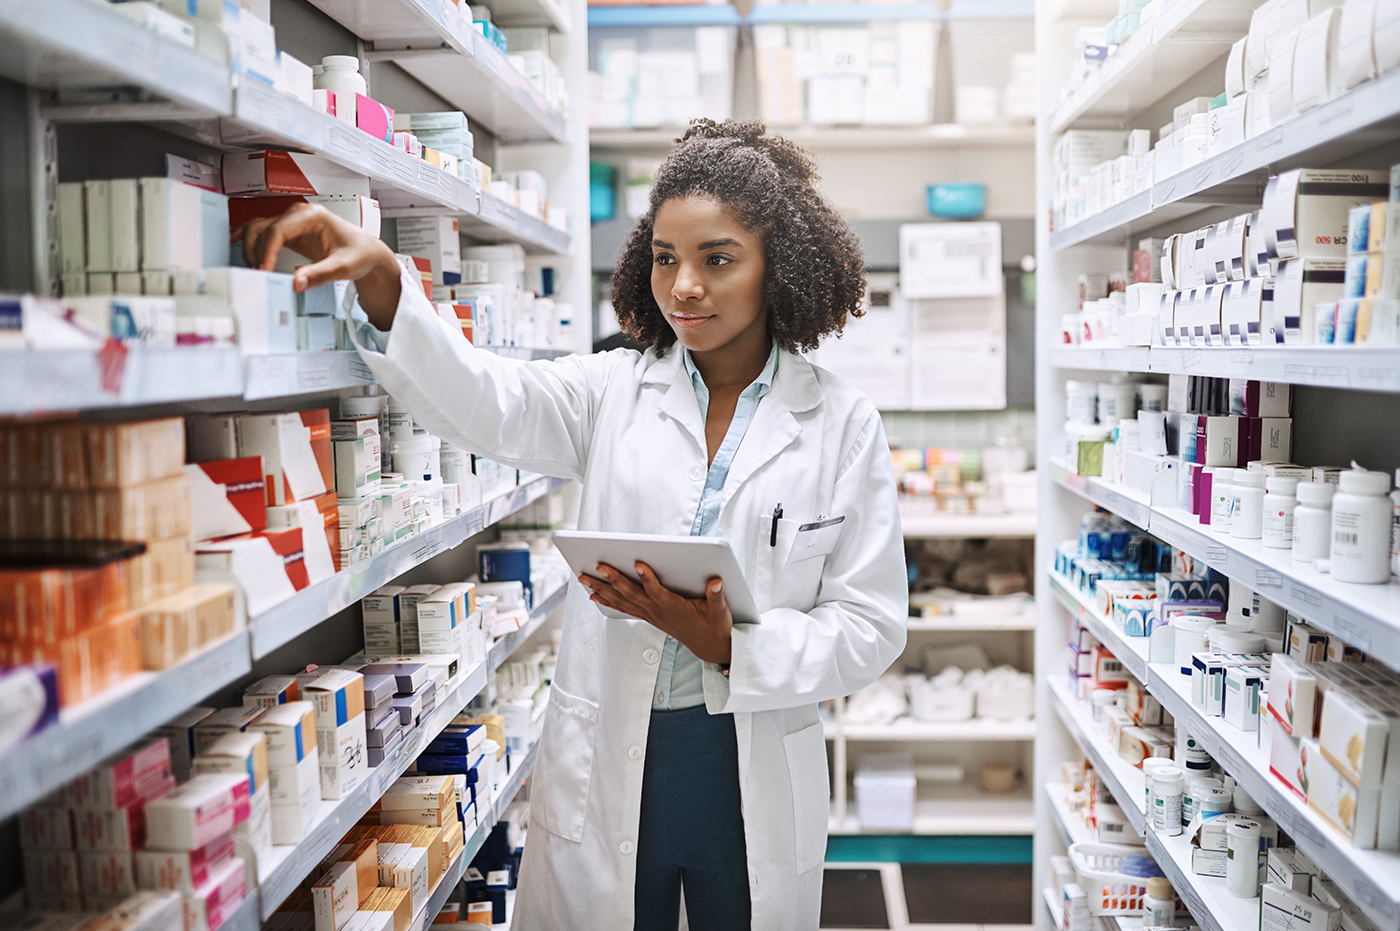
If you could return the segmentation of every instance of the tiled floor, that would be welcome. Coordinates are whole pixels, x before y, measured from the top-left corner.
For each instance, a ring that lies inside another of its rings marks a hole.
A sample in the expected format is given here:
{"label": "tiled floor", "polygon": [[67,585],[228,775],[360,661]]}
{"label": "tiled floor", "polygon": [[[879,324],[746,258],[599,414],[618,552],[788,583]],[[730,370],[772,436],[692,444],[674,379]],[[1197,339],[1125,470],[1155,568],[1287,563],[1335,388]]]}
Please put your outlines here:
{"label": "tiled floor", "polygon": [[821,920],[822,931],[861,931],[865,929],[887,929],[891,931],[1030,931],[1033,902],[1029,865],[955,864],[839,863],[826,867]]}

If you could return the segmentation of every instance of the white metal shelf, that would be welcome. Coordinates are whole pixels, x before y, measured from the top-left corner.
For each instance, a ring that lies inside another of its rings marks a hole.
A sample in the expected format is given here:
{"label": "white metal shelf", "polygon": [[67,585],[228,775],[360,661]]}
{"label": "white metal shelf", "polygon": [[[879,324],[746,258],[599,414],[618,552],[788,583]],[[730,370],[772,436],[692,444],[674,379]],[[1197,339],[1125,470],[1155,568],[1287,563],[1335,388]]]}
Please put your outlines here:
{"label": "white metal shelf", "polygon": [[492,21],[503,27],[530,26],[546,26],[566,35],[572,28],[572,18],[568,9],[558,0],[494,0],[491,6]]}
{"label": "white metal shelf", "polygon": [[907,624],[907,632],[957,632],[980,631],[1029,631],[1035,629],[1035,614],[1031,612],[1018,615],[999,615],[989,616],[967,615],[946,615],[929,618],[909,617]]}
{"label": "white metal shelf", "polygon": [[1050,569],[1047,573],[1052,591],[1057,601],[1089,630],[1097,640],[1112,652],[1132,675],[1141,681],[1145,681],[1148,661],[1148,638],[1127,636],[1111,621],[1098,611],[1097,606],[1075,588],[1070,580]]}
{"label": "white metal shelf", "polygon": [[500,638],[490,647],[488,657],[488,669],[494,673],[519,646],[531,637],[548,619],[550,615],[564,603],[568,588],[567,582],[546,595],[532,611],[525,626]]}
{"label": "white metal shelf", "polygon": [[1077,370],[1197,375],[1222,378],[1245,378],[1302,385],[1400,393],[1400,347],[1344,346],[1311,346],[1256,348],[1188,348],[1155,346],[1151,347],[1114,347],[1050,350],[1050,362],[1056,368]]}
{"label": "white metal shelf", "polygon": [[185,107],[191,116],[208,117],[230,112],[230,85],[228,69],[188,47],[155,34],[105,4],[84,0],[0,0],[0,76],[38,88],[96,90],[134,87]]}
{"label": "white metal shelf", "polygon": [[314,824],[299,844],[274,846],[270,857],[263,858],[258,864],[260,907],[264,921],[284,901],[409,766],[429,743],[458,715],[467,702],[485,687],[487,679],[485,664],[460,675],[428,718],[418,725],[380,765],[372,769],[364,782],[346,797],[337,801],[321,800]]}
{"label": "white metal shelf", "polygon": [[1050,471],[1052,479],[1060,486],[1099,506],[1109,510],[1143,530],[1148,529],[1151,512],[1150,503],[1130,490],[1096,476],[1084,476],[1069,472],[1065,464],[1055,460],[1050,460]]}
{"label": "white metal shelf", "polygon": [[477,508],[395,543],[367,561],[345,568],[328,579],[305,589],[250,620],[253,655],[258,660],[326,620],[409,570],[450,549],[564,484],[564,479],[539,478]]}
{"label": "white metal shelf", "polygon": [[1208,565],[1391,666],[1400,668],[1400,583],[1369,585],[1340,582],[1308,565],[1292,562],[1291,550],[1265,548],[1259,540],[1245,540],[1215,533],[1178,508],[1153,506],[1150,531],[1164,541],[1205,561]]}
{"label": "white metal shelf", "polygon": [[838,733],[848,741],[907,741],[934,742],[952,741],[1005,742],[1034,740],[1036,733],[1035,721],[1028,719],[1007,721],[985,718],[978,718],[955,722],[927,722],[903,718],[887,724],[857,724],[842,722],[838,728]]}
{"label": "white metal shelf", "polygon": [[[842,127],[807,125],[771,127],[774,131],[806,148],[819,151],[922,150],[969,148],[1028,148],[1034,145],[1035,133],[1033,124],[977,124],[936,123],[927,125]],[[684,126],[627,129],[597,128],[589,130],[590,149],[597,151],[666,150],[686,131]]]}
{"label": "white metal shelf", "polygon": [[1268,174],[1293,167],[1325,165],[1400,138],[1400,71],[1393,71],[1365,83],[1320,106],[1199,163],[1155,183],[1153,187],[1049,236],[1050,249],[1058,250],[1085,243],[1124,243],[1136,232],[1159,228],[1213,205],[1234,203],[1251,205],[1259,203]]}
{"label": "white metal shelf", "polygon": [[1135,830],[1141,835],[1145,827],[1145,785],[1142,771],[1132,766],[1118,756],[1115,748],[1105,747],[1098,722],[1093,721],[1088,703],[1076,697],[1066,676],[1046,676],[1052,694],[1057,713],[1075,741],[1091,762]]}
{"label": "white metal shelf", "polygon": [[1037,515],[1034,511],[1001,513],[952,513],[939,511],[933,498],[901,496],[899,504],[903,535],[907,539],[966,538],[1021,538],[1032,537],[1036,534]]}
{"label": "white metal shelf", "polygon": [[1151,664],[1145,684],[1176,722],[1187,729],[1293,839],[1300,848],[1386,931],[1400,929],[1400,853],[1358,849],[1316,815],[1295,793],[1270,773],[1268,753],[1257,746],[1257,734],[1236,729],[1219,717],[1204,716],[1189,700],[1188,681],[1172,664]]}
{"label": "white metal shelf", "polygon": [[921,782],[917,785],[912,832],[902,832],[862,828],[859,817],[859,806],[853,800],[846,818],[839,822],[834,816],[830,819],[829,834],[844,835],[910,833],[917,836],[973,836],[996,835],[1020,836],[1032,834],[1035,826],[1032,797],[1028,789],[1020,788],[1015,792],[998,795],[982,792],[972,784],[933,784]]}
{"label": "white metal shelf", "polygon": [[5,819],[116,753],[204,697],[250,674],[249,632],[244,630],[165,671],[141,673],[91,700],[61,711],[59,723],[17,744],[0,756],[0,820]]}
{"label": "white metal shelf", "polygon": [[1224,878],[1196,875],[1191,867],[1192,846],[1185,830],[1178,836],[1168,836],[1149,830],[1146,836],[1148,850],[1171,881],[1173,888],[1204,931],[1236,931],[1260,927],[1260,897],[1244,898],[1227,893]]}
{"label": "white metal shelf", "polygon": [[525,755],[521,762],[514,767],[500,793],[492,802],[492,823],[500,821],[522,787],[532,773],[538,757],[538,742],[536,742]]}
{"label": "white metal shelf", "polygon": [[1058,134],[1082,120],[1117,122],[1131,117],[1166,97],[1203,68],[1229,51],[1231,44],[1247,32],[1255,0],[1177,0],[1160,12],[1156,19],[1133,34],[1101,66],[1052,111],[1048,120],[1049,133]]}
{"label": "white metal shelf", "polygon": [[[1189,514],[1174,506],[1153,505],[1149,507],[1146,528],[1153,535],[1201,560],[1214,569],[1246,585],[1276,603],[1390,665],[1400,667],[1400,583],[1392,579],[1389,583],[1370,585],[1341,582],[1309,565],[1292,561],[1291,550],[1267,548],[1258,540],[1245,540],[1213,532]],[[1141,503],[1101,482],[1083,488],[1064,486],[1130,521],[1140,516]]]}
{"label": "white metal shelf", "polygon": [[313,4],[358,37],[372,44],[373,50],[365,52],[368,59],[393,61],[424,84],[505,142],[567,141],[566,122],[562,114],[552,111],[543,97],[499,50],[460,17],[445,17],[436,0],[312,0]]}
{"label": "white metal shelf", "polygon": [[1067,786],[1063,783],[1052,782],[1043,784],[1042,789],[1054,815],[1057,829],[1066,848],[1072,844],[1091,842],[1094,838],[1083,818],[1076,813],[1070,811],[1066,803]]}
{"label": "white metal shelf", "polygon": [[396,148],[338,119],[318,111],[272,87],[245,81],[234,91],[233,116],[222,121],[220,136],[223,148],[292,148],[320,155],[369,178],[373,193],[387,216],[438,214],[470,215],[477,212],[475,181],[464,181],[424,160]]}
{"label": "white metal shelf", "polygon": [[488,242],[510,241],[521,244],[528,253],[544,255],[566,255],[570,249],[571,235],[566,231],[550,225],[542,219],[527,213],[486,191],[481,191],[479,197],[480,211],[459,221],[460,232],[468,238]]}

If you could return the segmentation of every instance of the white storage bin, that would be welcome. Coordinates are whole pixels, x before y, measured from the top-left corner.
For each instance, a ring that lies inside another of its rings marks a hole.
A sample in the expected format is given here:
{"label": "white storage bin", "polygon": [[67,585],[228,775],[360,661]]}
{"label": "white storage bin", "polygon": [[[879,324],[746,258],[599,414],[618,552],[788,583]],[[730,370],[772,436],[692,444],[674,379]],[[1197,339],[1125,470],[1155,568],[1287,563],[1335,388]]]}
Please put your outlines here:
{"label": "white storage bin", "polygon": [[686,126],[694,118],[728,119],[732,114],[734,57],[738,29],[732,25],[640,27],[626,26],[589,27],[589,126],[599,128]]}
{"label": "white storage bin", "polygon": [[1035,702],[1033,677],[1009,667],[1003,666],[986,673],[976,687],[976,709],[979,717],[1006,720],[1034,718]]}
{"label": "white storage bin", "polygon": [[920,677],[911,677],[908,684],[910,707],[913,717],[921,721],[938,722],[964,721],[973,717],[976,707],[976,694],[974,690],[965,686],[960,682],[950,684]]}
{"label": "white storage bin", "polygon": [[[1034,20],[1030,18],[1006,18],[995,15],[1005,6],[994,0],[959,0],[950,11],[949,29],[954,81],[955,118],[958,123],[983,123],[1003,121],[1032,121],[1036,113],[1038,89],[1035,64]],[[985,18],[979,18],[979,7],[986,5]]]}
{"label": "white storage bin", "polygon": [[916,784],[912,756],[907,753],[881,753],[861,756],[854,781],[857,806],[862,828],[869,830],[908,831],[913,829]]}

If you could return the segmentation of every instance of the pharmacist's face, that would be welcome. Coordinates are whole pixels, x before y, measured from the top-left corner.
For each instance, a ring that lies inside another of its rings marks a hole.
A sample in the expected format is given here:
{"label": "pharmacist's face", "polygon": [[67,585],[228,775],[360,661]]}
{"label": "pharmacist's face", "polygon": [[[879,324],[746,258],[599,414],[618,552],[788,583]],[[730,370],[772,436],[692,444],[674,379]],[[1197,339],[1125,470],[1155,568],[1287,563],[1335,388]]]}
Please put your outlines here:
{"label": "pharmacist's face", "polygon": [[653,227],[651,284],[655,301],[682,345],[694,352],[712,351],[731,344],[736,338],[766,340],[766,312],[763,299],[765,264],[761,238],[743,227],[731,211],[716,200],[702,195],[668,199],[657,211]]}

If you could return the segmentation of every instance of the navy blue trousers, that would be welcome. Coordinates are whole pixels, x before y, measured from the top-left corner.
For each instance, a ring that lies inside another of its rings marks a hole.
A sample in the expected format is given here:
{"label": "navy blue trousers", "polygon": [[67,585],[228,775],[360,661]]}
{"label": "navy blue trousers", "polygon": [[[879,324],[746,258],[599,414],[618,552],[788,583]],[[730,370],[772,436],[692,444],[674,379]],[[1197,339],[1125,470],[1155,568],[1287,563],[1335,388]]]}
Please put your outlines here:
{"label": "navy blue trousers", "polygon": [[677,931],[682,890],[691,931],[745,931],[751,927],[751,911],[734,720],[732,714],[710,715],[704,706],[674,711],[652,712],[645,756],[635,891],[635,931]]}

